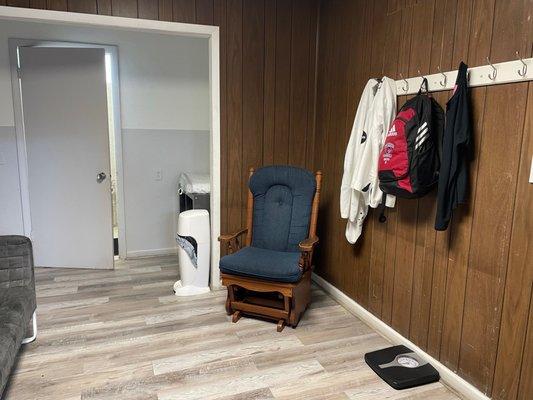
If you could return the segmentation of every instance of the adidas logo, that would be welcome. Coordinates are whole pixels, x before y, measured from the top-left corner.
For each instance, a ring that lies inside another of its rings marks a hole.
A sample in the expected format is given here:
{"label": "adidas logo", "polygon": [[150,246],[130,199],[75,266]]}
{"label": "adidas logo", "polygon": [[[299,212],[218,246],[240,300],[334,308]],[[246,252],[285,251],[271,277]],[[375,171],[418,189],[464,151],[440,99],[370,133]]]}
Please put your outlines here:
{"label": "adidas logo", "polygon": [[388,137],[391,136],[397,136],[397,132],[394,124],[393,124],[387,135]]}

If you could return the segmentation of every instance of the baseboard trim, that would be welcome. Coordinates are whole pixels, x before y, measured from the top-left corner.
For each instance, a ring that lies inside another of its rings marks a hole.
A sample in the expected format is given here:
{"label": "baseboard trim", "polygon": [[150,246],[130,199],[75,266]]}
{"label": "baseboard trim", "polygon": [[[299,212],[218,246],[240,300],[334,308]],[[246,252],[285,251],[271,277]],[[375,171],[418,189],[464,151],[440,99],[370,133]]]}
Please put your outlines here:
{"label": "baseboard trim", "polygon": [[163,248],[161,249],[156,249],[140,250],[128,251],[126,255],[126,259],[139,258],[154,256],[173,255],[177,255],[177,248]]}
{"label": "baseboard trim", "polygon": [[33,267],[38,268],[46,269],[48,268],[52,268],[63,269],[61,268],[68,269],[82,269],[89,270],[102,271],[111,270],[115,269],[113,264],[109,266],[100,268],[92,266],[78,266],[62,265],[46,266],[36,265]]}
{"label": "baseboard trim", "polygon": [[479,400],[489,400],[489,398],[471,384],[462,378],[447,367],[417,346],[371,313],[337,288],[313,272],[312,280],[334,299],[349,311],[394,344],[402,344],[410,348],[423,358],[433,365],[438,371],[443,382],[448,386],[466,399]]}

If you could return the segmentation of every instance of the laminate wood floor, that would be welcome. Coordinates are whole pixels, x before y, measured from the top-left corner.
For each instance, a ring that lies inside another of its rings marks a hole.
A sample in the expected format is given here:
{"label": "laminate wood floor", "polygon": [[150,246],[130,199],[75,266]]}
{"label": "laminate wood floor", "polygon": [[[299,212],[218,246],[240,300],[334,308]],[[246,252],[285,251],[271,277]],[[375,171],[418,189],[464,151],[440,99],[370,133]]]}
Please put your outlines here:
{"label": "laminate wood floor", "polygon": [[178,298],[173,295],[172,285],[177,278],[177,266],[174,256],[118,262],[114,271],[36,268],[39,336],[34,343],[24,346],[19,355],[17,365],[5,394],[4,400],[75,400],[83,399],[166,400],[177,399],[189,400],[328,399],[428,399],[437,400],[459,398],[439,382],[411,390],[395,391],[382,382],[364,363],[363,353],[388,346],[388,342],[338,304],[317,287],[313,287],[313,302],[296,329],[288,328],[277,334],[275,324],[243,317],[237,324],[231,323],[224,310],[225,291],[188,298]]}

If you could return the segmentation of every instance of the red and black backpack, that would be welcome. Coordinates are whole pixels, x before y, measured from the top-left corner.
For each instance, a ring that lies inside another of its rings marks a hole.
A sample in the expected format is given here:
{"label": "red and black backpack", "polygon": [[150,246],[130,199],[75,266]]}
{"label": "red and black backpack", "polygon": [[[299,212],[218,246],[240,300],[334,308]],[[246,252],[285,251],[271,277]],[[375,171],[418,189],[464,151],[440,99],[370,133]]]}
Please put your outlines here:
{"label": "red and black backpack", "polygon": [[[379,157],[378,172],[380,188],[384,193],[406,198],[419,198],[428,193],[438,181],[438,174],[440,165],[438,144],[444,128],[444,112],[441,106],[427,94],[427,79],[424,79],[418,94],[403,105],[393,122],[387,134],[385,142]],[[425,94],[421,91],[425,85]]]}

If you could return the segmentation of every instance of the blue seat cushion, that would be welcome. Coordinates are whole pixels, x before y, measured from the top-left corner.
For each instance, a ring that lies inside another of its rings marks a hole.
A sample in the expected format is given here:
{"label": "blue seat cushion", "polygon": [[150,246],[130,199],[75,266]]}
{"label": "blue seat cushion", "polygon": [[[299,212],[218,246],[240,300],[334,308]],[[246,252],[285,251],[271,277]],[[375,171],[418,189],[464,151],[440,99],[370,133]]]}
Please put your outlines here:
{"label": "blue seat cushion", "polygon": [[254,197],[253,214],[252,246],[283,252],[299,252],[299,243],[308,237],[313,198],[316,190],[316,181],[314,175],[305,169],[289,166],[266,166],[258,169],[250,178],[249,187]]}
{"label": "blue seat cushion", "polygon": [[293,283],[299,281],[302,275],[301,269],[298,264],[300,253],[292,252],[283,252],[255,247],[245,247],[235,253],[222,257],[220,261],[220,268],[221,272],[234,275],[238,275],[273,281]]}

